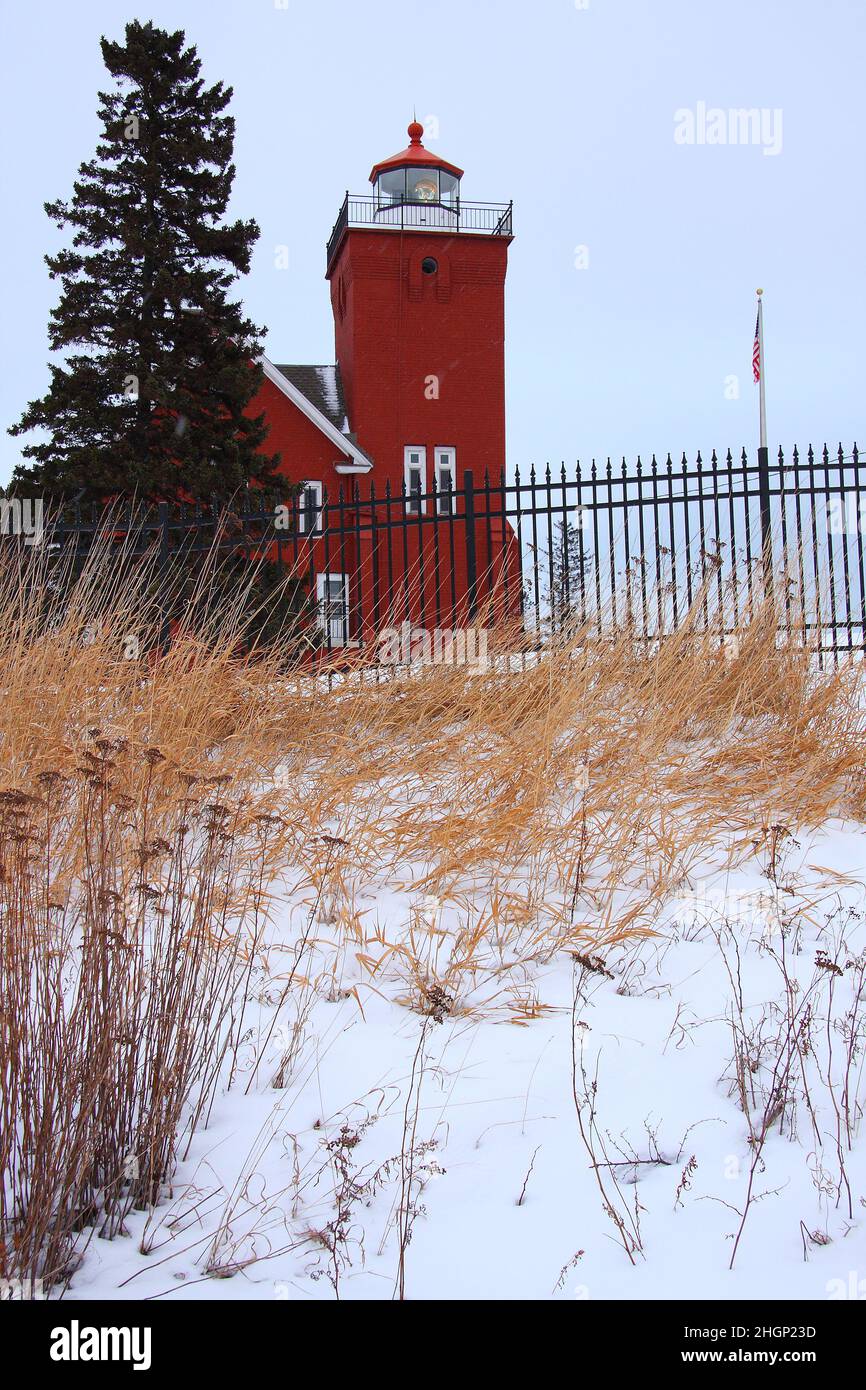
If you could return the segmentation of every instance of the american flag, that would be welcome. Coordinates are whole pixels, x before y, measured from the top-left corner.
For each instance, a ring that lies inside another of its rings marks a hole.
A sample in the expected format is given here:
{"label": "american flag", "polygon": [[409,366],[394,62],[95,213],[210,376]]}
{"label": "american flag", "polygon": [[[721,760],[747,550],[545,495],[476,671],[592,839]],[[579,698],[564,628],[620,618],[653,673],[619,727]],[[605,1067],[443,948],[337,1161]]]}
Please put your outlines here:
{"label": "american flag", "polygon": [[753,348],[753,355],[752,360],[754,383],[760,382],[761,376],[761,355],[760,332],[760,310],[758,310]]}

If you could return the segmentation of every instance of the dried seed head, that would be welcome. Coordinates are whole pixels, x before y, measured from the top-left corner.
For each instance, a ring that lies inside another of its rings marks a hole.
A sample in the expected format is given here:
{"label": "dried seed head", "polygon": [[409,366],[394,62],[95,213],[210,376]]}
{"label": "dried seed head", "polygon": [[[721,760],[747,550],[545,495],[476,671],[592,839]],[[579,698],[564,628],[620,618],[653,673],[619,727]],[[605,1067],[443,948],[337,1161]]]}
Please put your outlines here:
{"label": "dried seed head", "polygon": [[103,755],[113,754],[114,755],[125,751],[128,746],[128,739],[121,737],[112,739],[103,737],[96,740],[96,746]]}
{"label": "dried seed head", "polygon": [[155,855],[170,853],[172,848],[170,843],[162,837],[157,837],[145,843],[144,848],[149,858]]}
{"label": "dried seed head", "polygon": [[33,799],[26,793],[18,789],[5,789],[0,792],[0,804],[11,809],[23,809]]}
{"label": "dried seed head", "polygon": [[424,996],[427,1006],[425,1012],[435,1022],[441,1024],[452,1009],[454,1004],[453,996],[449,994],[438,984],[424,990]]}
{"label": "dried seed head", "polygon": [[49,789],[68,780],[57,770],[45,770],[37,775],[37,780],[45,787]]}

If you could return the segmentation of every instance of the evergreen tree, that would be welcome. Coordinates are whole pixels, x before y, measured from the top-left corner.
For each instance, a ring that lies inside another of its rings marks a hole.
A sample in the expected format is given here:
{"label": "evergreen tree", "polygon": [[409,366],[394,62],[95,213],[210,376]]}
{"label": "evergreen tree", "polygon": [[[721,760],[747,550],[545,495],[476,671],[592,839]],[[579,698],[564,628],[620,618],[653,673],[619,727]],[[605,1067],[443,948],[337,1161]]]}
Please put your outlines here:
{"label": "evergreen tree", "polygon": [[48,394],[30,404],[11,434],[41,428],[49,439],[25,445],[23,455],[37,462],[17,468],[14,479],[59,498],[81,495],[89,500],[134,493],[143,500],[232,493],[246,484],[267,481],[277,461],[258,452],[267,434],[263,418],[244,415],[262,376],[253,362],[261,333],[227,296],[234,281],[247,270],[259,229],[254,221],[223,221],[234,178],[234,119],[224,114],[233,93],[221,83],[205,88],[198,58],[182,31],[172,33],[137,21],[126,25],[124,44],[101,40],[104,63],[115,83],[114,91],[98,94],[102,135],[93,159],[81,165],[71,200],[46,204],[46,212],[61,227],[74,228],[72,247],[45,258],[52,276],[63,288],[48,329],[51,350],[65,354],[62,365],[52,365]]}
{"label": "evergreen tree", "polygon": [[550,607],[551,622],[556,630],[582,620],[584,602],[584,590],[589,562],[591,557],[586,548],[586,539],[580,526],[562,519],[555,524],[546,597]]}

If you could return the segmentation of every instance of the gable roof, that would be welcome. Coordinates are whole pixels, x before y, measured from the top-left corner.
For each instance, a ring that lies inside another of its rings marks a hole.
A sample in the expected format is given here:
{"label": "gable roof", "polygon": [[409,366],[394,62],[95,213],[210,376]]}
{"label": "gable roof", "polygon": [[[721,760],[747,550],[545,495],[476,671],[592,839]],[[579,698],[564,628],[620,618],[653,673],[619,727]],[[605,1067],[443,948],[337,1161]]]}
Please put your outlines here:
{"label": "gable roof", "polygon": [[316,408],[322,412],[341,433],[349,433],[349,423],[343,393],[339,367],[332,365],[275,364],[278,371],[297,387]]}
{"label": "gable roof", "polygon": [[[338,369],[334,366],[320,367],[291,366],[277,367],[263,353],[259,361],[265,375],[335,446],[341,454],[349,457],[349,464],[336,464],[337,472],[369,472],[374,462],[357,444],[349,432]],[[305,385],[298,384],[292,377],[297,374],[302,374],[299,378]]]}

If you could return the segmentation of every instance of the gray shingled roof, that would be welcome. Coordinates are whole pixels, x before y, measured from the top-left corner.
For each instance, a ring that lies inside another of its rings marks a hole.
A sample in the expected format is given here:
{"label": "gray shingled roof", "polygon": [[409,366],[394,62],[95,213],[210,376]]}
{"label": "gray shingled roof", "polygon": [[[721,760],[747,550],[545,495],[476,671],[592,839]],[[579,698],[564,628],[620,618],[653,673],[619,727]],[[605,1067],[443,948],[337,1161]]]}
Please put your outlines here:
{"label": "gray shingled roof", "polygon": [[349,434],[349,426],[338,365],[273,364],[341,433]]}

